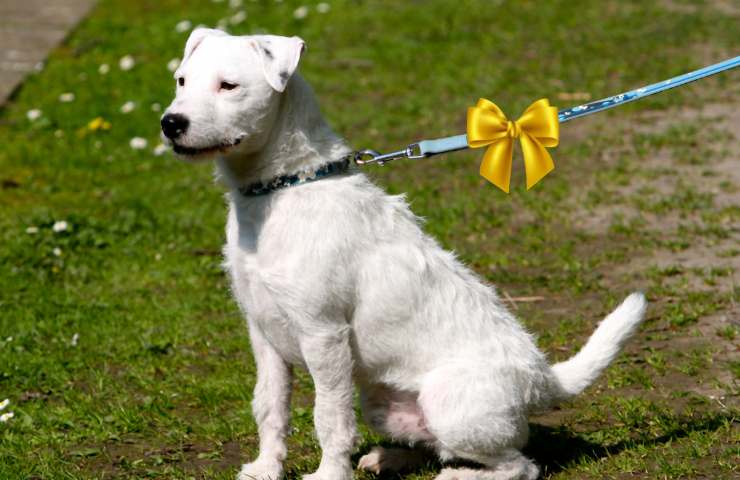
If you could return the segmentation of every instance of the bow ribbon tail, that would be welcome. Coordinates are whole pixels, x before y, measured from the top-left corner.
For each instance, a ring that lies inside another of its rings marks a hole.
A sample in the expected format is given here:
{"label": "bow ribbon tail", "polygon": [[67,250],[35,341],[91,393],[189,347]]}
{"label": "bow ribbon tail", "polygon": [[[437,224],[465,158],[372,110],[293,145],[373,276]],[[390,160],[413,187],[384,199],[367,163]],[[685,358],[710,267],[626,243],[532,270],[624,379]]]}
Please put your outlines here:
{"label": "bow ribbon tail", "polygon": [[555,168],[554,163],[550,155],[542,144],[527,133],[523,132],[520,139],[526,175],[526,186],[528,191],[531,188],[551,171]]}
{"label": "bow ribbon tail", "polygon": [[513,146],[513,139],[506,138],[498,141],[490,145],[485,151],[480,168],[480,174],[489,181],[505,192],[509,194],[510,181],[512,168]]}

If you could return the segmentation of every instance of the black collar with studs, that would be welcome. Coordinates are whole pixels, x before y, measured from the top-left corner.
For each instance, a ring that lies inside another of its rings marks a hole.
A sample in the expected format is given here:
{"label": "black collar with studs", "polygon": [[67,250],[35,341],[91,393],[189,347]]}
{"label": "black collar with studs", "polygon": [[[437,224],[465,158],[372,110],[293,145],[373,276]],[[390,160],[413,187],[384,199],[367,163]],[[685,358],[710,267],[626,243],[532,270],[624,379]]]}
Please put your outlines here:
{"label": "black collar with studs", "polygon": [[298,185],[321,179],[327,177],[347,172],[350,161],[349,156],[337,161],[327,163],[321,166],[316,170],[307,174],[303,173],[288,175],[278,176],[267,182],[258,182],[239,188],[239,192],[243,195],[249,197],[259,196],[268,194],[280,189]]}

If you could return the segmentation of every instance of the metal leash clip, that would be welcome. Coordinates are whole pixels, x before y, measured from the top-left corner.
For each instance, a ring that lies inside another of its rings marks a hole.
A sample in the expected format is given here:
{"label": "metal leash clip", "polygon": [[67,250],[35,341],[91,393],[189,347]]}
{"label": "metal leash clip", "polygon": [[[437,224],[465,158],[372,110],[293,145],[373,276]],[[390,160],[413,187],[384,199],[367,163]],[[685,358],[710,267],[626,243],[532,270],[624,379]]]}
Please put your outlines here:
{"label": "metal leash clip", "polygon": [[352,158],[357,165],[366,165],[372,163],[376,163],[381,166],[390,161],[403,158],[412,159],[418,159],[425,158],[427,155],[422,154],[418,142],[407,146],[405,149],[385,154],[383,154],[371,149],[365,149],[353,153]]}

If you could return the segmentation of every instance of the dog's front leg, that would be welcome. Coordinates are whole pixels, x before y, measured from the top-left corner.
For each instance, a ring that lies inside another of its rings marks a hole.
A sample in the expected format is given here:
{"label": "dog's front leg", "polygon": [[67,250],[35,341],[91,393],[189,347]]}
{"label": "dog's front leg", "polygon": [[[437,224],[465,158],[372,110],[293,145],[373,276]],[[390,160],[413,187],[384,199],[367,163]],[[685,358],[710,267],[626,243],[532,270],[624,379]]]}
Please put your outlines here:
{"label": "dog's front leg", "polygon": [[257,368],[257,377],[252,404],[253,414],[258,427],[259,439],[259,454],[257,459],[251,463],[243,465],[237,480],[279,480],[283,473],[283,464],[287,451],[285,441],[289,426],[290,400],[292,377],[291,369],[264,337],[262,333],[256,325],[250,322],[249,330],[253,353]]}
{"label": "dog's front leg", "polygon": [[301,344],[302,353],[315,387],[314,424],[322,451],[322,455],[319,467],[315,473],[303,476],[303,480],[349,480],[353,477],[350,456],[357,438],[356,425],[353,407],[352,358],[348,327],[339,332],[323,333],[304,338]]}

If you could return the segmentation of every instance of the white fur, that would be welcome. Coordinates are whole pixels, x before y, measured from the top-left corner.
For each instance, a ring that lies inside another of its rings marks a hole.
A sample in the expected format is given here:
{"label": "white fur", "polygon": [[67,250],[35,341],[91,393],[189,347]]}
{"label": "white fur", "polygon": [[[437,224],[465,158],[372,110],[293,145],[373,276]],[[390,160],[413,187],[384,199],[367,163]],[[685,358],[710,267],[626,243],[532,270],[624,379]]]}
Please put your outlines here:
{"label": "white fur", "polygon": [[[545,408],[584,389],[607,366],[642,319],[646,299],[635,293],[602,323],[578,355],[551,368],[533,340],[501,302],[494,290],[422,231],[420,220],[412,214],[403,196],[389,196],[356,170],[256,197],[244,197],[238,187],[286,173],[308,172],[351,151],[325,124],[308,84],[293,72],[282,94],[265,72],[265,57],[255,50],[255,38],[213,34],[200,39],[176,74],[187,79],[169,110],[196,118],[183,142],[219,142],[226,137],[244,134],[244,142],[216,159],[219,177],[229,189],[226,261],[236,299],[246,315],[258,373],[252,406],[261,437],[259,458],[243,467],[239,479],[278,479],[282,474],[288,425],[292,366],[307,368],[316,384],[315,429],[322,448],[320,467],[305,480],[345,480],[353,477],[349,458],[357,438],[353,406],[354,384],[360,388],[364,414],[370,426],[398,440],[433,448],[443,461],[459,458],[480,462],[482,469],[443,470],[438,479],[535,479],[538,468],[518,451],[527,442],[527,415],[531,410]],[[237,97],[222,98],[212,87],[226,71],[246,89]],[[300,39],[273,44],[272,55],[288,65],[303,49]],[[370,470],[381,468],[384,457],[374,452],[360,463]]]}
{"label": "white fur", "polygon": [[627,297],[622,304],[605,318],[591,336],[585,346],[574,356],[567,361],[555,364],[552,368],[565,392],[565,397],[576,395],[592,384],[601,373],[617,356],[626,342],[635,332],[643,318],[647,307],[643,294],[635,293]]}

